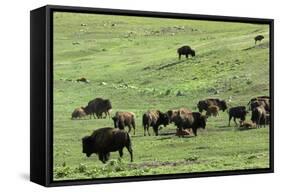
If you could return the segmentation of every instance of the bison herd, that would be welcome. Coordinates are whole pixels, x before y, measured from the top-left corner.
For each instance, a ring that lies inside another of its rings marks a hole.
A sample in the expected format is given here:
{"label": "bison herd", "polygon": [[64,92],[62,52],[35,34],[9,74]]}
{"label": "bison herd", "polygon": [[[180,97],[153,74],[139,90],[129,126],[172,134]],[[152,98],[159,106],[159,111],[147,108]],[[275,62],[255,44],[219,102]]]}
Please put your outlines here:
{"label": "bison herd", "polygon": [[[219,115],[219,111],[227,111],[229,116],[228,125],[229,126],[232,119],[238,127],[236,119],[240,119],[240,127],[247,128],[251,128],[264,126],[270,122],[270,97],[266,96],[259,96],[251,99],[248,104],[248,109],[251,110],[251,120],[246,122],[246,116],[249,112],[246,106],[236,106],[228,109],[226,101],[216,98],[209,98],[204,100],[200,100],[197,104],[198,112],[194,112],[187,108],[171,109],[166,112],[163,112],[159,110],[149,110],[142,115],[142,123],[144,130],[144,136],[151,135],[149,129],[151,126],[155,135],[158,136],[160,128],[167,125],[174,124],[176,128],[176,135],[180,137],[192,134],[197,137],[197,129],[201,128],[205,129],[208,117],[214,116],[215,117]],[[133,162],[133,152],[131,139],[129,134],[133,128],[135,136],[136,122],[136,116],[133,112],[125,111],[117,111],[112,118],[114,127],[108,127],[97,129],[89,136],[85,136],[82,140],[83,153],[88,157],[95,152],[98,156],[100,161],[104,163],[109,160],[110,152],[118,151],[121,158],[123,155],[123,148],[126,147],[130,154],[131,160]],[[87,117],[98,119],[109,117],[112,109],[112,105],[110,99],[96,98],[88,102],[87,106],[78,108],[73,111],[71,119],[79,119]],[[190,54],[193,58],[195,55],[195,50],[188,46],[183,46],[177,49],[178,57],[180,61],[182,55],[188,58]],[[254,38],[256,45],[256,43],[263,40],[265,36],[259,35]],[[84,78],[76,80],[83,82],[89,82]],[[128,127],[128,132],[125,131],[125,127]],[[206,110],[205,114],[202,113]]]}
{"label": "bison herd", "polygon": [[[180,137],[192,134],[197,137],[197,129],[201,128],[204,129],[206,128],[207,119],[212,116],[216,117],[219,115],[219,111],[227,111],[229,116],[228,123],[229,127],[232,119],[238,127],[237,119],[239,119],[240,127],[245,128],[257,128],[270,123],[270,97],[266,96],[260,96],[258,97],[252,98],[246,106],[236,106],[228,108],[226,101],[216,98],[209,98],[198,102],[197,107],[199,112],[194,112],[187,108],[171,109],[166,112],[162,112],[159,110],[149,110],[142,115],[142,123],[144,130],[144,136],[151,135],[149,129],[151,126],[155,135],[158,136],[158,132],[162,126],[166,126],[170,124],[174,124],[176,128],[176,135]],[[117,111],[112,118],[113,122],[113,127],[100,128],[94,131],[92,135],[86,136],[82,139],[83,151],[88,157],[93,153],[98,154],[99,160],[104,163],[109,160],[110,152],[119,151],[120,157],[123,155],[123,148],[126,147],[129,152],[131,157],[131,161],[133,161],[133,153],[131,140],[129,134],[133,128],[135,136],[136,122],[136,116],[133,112]],[[82,118],[86,116],[93,117],[98,119],[103,118],[110,117],[110,112],[112,108],[110,100],[101,98],[97,98],[90,101],[86,107],[76,108],[72,114],[72,119]],[[251,117],[250,121],[246,121],[246,116],[251,110]],[[125,127],[128,127],[128,132],[125,131]],[[202,113],[206,110],[205,114]]]}

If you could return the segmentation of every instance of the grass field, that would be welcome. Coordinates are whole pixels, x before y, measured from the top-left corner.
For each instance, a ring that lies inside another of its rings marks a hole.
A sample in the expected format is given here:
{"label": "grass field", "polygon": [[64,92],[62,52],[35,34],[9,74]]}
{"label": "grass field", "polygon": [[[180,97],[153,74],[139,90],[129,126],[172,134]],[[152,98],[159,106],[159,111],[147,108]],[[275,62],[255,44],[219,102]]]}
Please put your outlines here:
{"label": "grass field", "polygon": [[[160,130],[160,136],[143,136],[143,129],[141,123],[142,114],[149,109],[159,109],[163,111],[180,107],[186,107],[195,111],[198,100],[210,97],[215,97],[225,99],[229,106],[246,105],[251,97],[262,95],[269,95],[269,25],[168,19],[68,13],[54,13],[54,172],[54,179],[58,180],[124,176],[199,172],[225,170],[237,170],[269,167],[269,127],[240,131],[233,123],[228,128],[228,113],[220,112],[219,117],[209,117],[206,130],[200,130],[197,137],[179,138],[175,136],[175,126],[171,124]],[[122,160],[118,158],[118,153],[111,153],[111,160],[106,164],[102,164],[94,154],[89,159],[82,152],[81,138],[92,133],[95,129],[106,126],[114,126],[111,119],[95,119],[71,120],[71,112],[78,107],[83,106],[96,97],[110,98],[113,106],[113,114],[117,111],[131,111],[135,113],[137,122],[136,135],[132,135],[134,155],[134,163],[129,162],[129,153],[124,149],[124,156]],[[181,45],[188,45],[195,49],[197,55],[192,58],[179,60],[176,51]],[[266,37],[261,43],[254,44],[254,37],[260,34]],[[87,78],[91,83],[74,82],[81,77]],[[249,114],[246,119],[251,119]]]}

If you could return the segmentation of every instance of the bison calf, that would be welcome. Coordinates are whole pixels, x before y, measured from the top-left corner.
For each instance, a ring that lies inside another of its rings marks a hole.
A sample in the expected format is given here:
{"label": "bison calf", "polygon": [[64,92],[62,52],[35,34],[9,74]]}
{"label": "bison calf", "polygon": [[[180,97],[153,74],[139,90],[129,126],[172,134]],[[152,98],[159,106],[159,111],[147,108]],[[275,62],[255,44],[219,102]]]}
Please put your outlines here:
{"label": "bison calf", "polygon": [[248,122],[240,120],[240,128],[248,128],[246,129],[251,128],[256,128],[256,123],[250,122],[246,121]]}
{"label": "bison calf", "polygon": [[218,117],[219,107],[215,105],[212,105],[208,107],[206,114],[207,117],[212,116],[212,115],[216,117],[217,115]]}
{"label": "bison calf", "polygon": [[124,126],[128,126],[129,130],[129,134],[130,133],[132,126],[134,130],[134,136],[135,134],[135,126],[136,128],[135,121],[135,114],[131,112],[116,112],[115,116],[112,118],[114,123],[114,127],[116,128],[123,129],[126,127]]}
{"label": "bison calf", "polygon": [[120,151],[119,152],[120,157],[124,156],[123,155],[123,148],[126,147],[130,154],[131,160],[132,163],[133,159],[133,153],[131,140],[129,134],[123,130],[118,129],[109,127],[105,127],[94,131],[91,136],[85,136],[82,140],[82,146],[83,150],[82,152],[86,154],[87,157],[89,157],[94,153],[98,154],[99,158],[99,160],[103,162],[104,163],[109,160],[110,154],[110,152]]}
{"label": "bison calf", "polygon": [[86,116],[87,114],[83,107],[79,107],[81,108],[77,108],[73,111],[71,119],[73,120],[74,119],[80,118],[79,119]]}
{"label": "bison calf", "polygon": [[186,135],[191,135],[190,131],[186,129],[180,130],[182,129],[177,129],[176,136],[180,137],[184,137]]}

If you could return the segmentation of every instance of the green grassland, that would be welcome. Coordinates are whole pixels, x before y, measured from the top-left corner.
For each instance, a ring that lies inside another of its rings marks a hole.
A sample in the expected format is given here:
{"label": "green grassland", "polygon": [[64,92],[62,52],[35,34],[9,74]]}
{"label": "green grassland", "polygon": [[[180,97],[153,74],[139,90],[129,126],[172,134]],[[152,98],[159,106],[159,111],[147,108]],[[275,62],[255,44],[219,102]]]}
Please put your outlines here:
{"label": "green grassland", "polygon": [[[233,124],[228,128],[228,113],[220,112],[219,117],[209,117],[206,130],[200,130],[197,137],[179,138],[175,136],[175,126],[171,124],[160,130],[160,136],[143,136],[143,129],[141,123],[142,114],[149,109],[159,109],[163,111],[180,107],[186,107],[195,111],[198,100],[210,97],[216,97],[224,99],[228,102],[229,106],[246,105],[250,98],[259,95],[269,95],[269,25],[221,22],[118,16],[86,14],[54,13],[54,175],[55,180],[96,178],[105,177],[182,173],[260,168],[269,168],[269,133],[268,126],[264,128],[245,130],[240,130]],[[118,158],[118,153],[111,153],[111,160],[106,164],[102,164],[94,154],[89,159],[82,152],[81,138],[92,133],[95,129],[106,126],[114,126],[111,119],[95,119],[71,120],[71,113],[76,107],[85,106],[88,102],[97,97],[109,98],[113,106],[113,114],[117,111],[131,111],[135,113],[137,122],[136,135],[131,134],[132,138],[134,154],[134,163],[129,162],[129,153],[124,149],[124,156],[122,160]],[[179,60],[176,51],[181,45],[188,45],[195,49],[197,55],[192,58]],[[259,34],[264,35],[265,39],[255,46],[254,37]],[[91,83],[80,83],[73,81],[82,77],[87,78]],[[246,119],[251,119],[249,114]]]}

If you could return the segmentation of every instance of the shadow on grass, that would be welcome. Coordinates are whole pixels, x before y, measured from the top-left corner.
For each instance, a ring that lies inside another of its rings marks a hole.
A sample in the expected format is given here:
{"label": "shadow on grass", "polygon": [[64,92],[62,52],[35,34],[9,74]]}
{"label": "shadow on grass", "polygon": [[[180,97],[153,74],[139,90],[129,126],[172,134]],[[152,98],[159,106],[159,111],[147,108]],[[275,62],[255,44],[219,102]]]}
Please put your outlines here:
{"label": "shadow on grass", "polygon": [[239,127],[235,130],[240,131],[248,131],[253,130],[258,128],[247,128],[243,127]]}
{"label": "shadow on grass", "polygon": [[160,70],[170,67],[174,66],[181,63],[185,62],[185,60],[180,60],[175,62],[169,63],[167,64],[159,67],[158,70]]}

